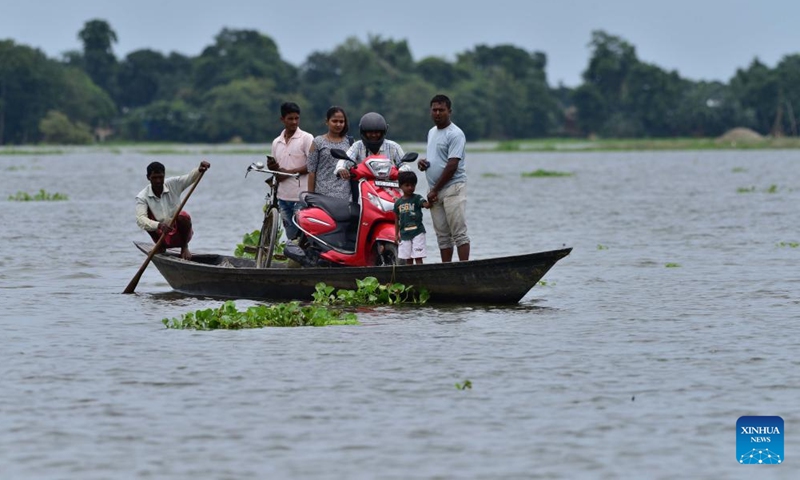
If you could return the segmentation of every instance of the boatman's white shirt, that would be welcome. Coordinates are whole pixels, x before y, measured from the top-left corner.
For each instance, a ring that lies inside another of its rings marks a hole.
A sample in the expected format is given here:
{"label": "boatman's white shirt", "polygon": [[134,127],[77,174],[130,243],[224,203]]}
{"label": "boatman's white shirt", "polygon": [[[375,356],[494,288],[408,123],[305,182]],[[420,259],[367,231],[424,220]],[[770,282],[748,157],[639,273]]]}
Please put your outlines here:
{"label": "boatman's white shirt", "polygon": [[[195,181],[201,175],[198,167],[185,175],[165,179],[161,198],[155,195],[149,183],[136,197],[136,220],[139,227],[148,231],[156,231],[160,222],[169,223],[181,205],[181,193]],[[151,211],[156,220],[148,219],[148,209]]]}

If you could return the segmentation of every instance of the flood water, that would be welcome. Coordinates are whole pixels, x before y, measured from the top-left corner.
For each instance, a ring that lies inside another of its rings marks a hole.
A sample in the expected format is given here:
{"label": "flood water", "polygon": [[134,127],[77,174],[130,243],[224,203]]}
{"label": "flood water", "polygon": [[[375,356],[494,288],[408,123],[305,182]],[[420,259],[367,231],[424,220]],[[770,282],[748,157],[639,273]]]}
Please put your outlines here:
{"label": "flood water", "polygon": [[[186,205],[194,220],[194,253],[231,253],[243,234],[259,227],[264,183],[243,174],[255,156],[226,154],[149,156],[135,151],[77,151],[56,155],[0,155],[0,299],[0,479],[213,478],[431,479],[626,478],[797,478],[800,459],[800,246],[800,171],[797,151],[766,151],[468,154],[468,218],[474,259],[574,247],[517,306],[411,306],[358,311],[360,326],[199,332],[164,329],[161,319],[221,304],[220,300],[175,294],[151,264],[132,296],[120,294],[146,258],[131,243],[149,239],[134,222],[134,195],[146,185],[145,166],[154,159],[167,165],[167,175],[183,174],[205,157],[213,164]],[[779,415],[785,420],[785,465],[743,466],[736,463],[735,423],[743,415]],[[42,189],[70,197],[60,202],[5,202],[18,191],[35,193]],[[523,178],[521,173],[541,169],[571,173],[567,177]],[[440,261],[431,234],[428,262]],[[472,389],[455,389],[469,379]]]}

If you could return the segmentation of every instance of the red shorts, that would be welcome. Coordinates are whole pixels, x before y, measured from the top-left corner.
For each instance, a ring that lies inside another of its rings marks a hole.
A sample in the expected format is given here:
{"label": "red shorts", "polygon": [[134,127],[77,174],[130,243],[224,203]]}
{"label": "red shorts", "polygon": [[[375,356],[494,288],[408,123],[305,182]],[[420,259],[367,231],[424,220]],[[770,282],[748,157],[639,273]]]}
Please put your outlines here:
{"label": "red shorts", "polygon": [[[166,235],[163,245],[167,248],[177,248],[182,247],[188,244],[192,238],[193,234],[193,229],[189,228],[189,232],[182,232],[177,226],[181,221],[176,221],[176,228]],[[154,242],[158,242],[162,232],[160,228],[155,231],[148,231]],[[188,212],[184,211],[180,211],[179,217],[188,220],[188,224],[191,225],[191,218]]]}

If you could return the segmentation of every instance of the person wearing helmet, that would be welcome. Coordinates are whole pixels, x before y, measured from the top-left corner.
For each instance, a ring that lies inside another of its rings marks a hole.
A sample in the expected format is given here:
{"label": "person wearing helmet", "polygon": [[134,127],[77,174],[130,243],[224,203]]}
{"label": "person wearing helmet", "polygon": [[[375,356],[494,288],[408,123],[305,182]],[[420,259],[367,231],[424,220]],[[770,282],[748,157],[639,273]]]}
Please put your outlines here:
{"label": "person wearing helmet", "polygon": [[348,149],[347,155],[353,161],[339,160],[336,167],[336,172],[342,179],[350,179],[350,173],[348,169],[348,163],[360,164],[365,158],[371,155],[384,155],[392,161],[399,168],[401,164],[401,160],[405,154],[399,144],[385,138],[388,131],[388,125],[383,116],[375,112],[370,112],[361,117],[359,124],[359,129],[361,140],[357,141]]}

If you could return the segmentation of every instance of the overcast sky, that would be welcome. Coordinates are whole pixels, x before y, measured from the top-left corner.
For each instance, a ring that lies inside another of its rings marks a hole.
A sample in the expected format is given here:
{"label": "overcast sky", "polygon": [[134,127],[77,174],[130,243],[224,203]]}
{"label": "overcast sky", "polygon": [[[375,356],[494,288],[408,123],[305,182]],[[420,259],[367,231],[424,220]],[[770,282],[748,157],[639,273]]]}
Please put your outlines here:
{"label": "overcast sky", "polygon": [[636,47],[639,59],[679,73],[688,79],[728,81],[738,68],[746,67],[756,57],[773,68],[786,54],[800,53],[800,0],[459,0],[405,0],[368,2],[363,0],[297,0],[280,2],[259,0],[0,0],[0,38],[41,49],[51,58],[59,58],[64,51],[82,48],[76,34],[89,19],[105,19],[119,36],[113,52],[121,59],[132,51],[148,47],[166,54],[175,51],[192,56],[198,55],[223,28],[254,29],[274,39],[284,60],[298,66],[314,51],[329,51],[352,35],[366,42],[368,33],[407,42],[415,61],[431,55],[453,61],[455,55],[480,45],[511,44],[531,52],[542,51],[548,56],[547,76],[552,87],[561,82],[569,86],[577,85],[588,62],[591,31],[600,29],[621,37]]}

